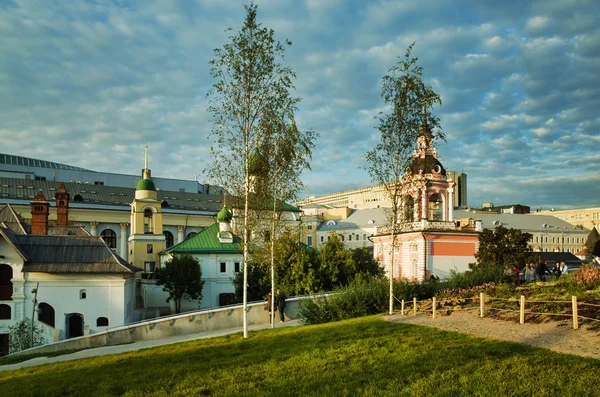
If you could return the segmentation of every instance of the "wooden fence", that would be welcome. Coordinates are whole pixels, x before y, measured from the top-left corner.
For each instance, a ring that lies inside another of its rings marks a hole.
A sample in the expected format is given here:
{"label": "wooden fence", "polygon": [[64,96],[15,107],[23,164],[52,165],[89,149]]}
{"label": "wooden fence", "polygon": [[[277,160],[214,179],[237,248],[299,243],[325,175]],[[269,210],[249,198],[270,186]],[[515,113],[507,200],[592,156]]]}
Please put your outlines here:
{"label": "wooden fence", "polygon": [[[400,315],[416,315],[418,311],[432,314],[434,320],[438,314],[438,308],[442,308],[447,311],[453,311],[456,306],[460,306],[462,310],[479,310],[479,316],[482,318],[491,311],[519,313],[519,324],[524,324],[527,316],[535,315],[568,317],[572,318],[573,329],[578,329],[580,320],[582,319],[600,323],[600,305],[582,302],[578,302],[577,297],[573,295],[571,301],[552,301],[526,300],[525,296],[521,295],[519,299],[515,298],[507,299],[498,298],[487,296],[483,293],[480,293],[479,297],[447,299],[438,300],[435,297],[430,300],[424,300],[418,301],[414,297],[408,309],[405,300],[398,300],[401,304]],[[542,304],[552,304],[570,306],[570,312],[558,313],[535,311],[535,308]],[[596,318],[591,317],[578,314],[580,307],[590,307],[596,309]],[[515,304],[515,309],[495,307],[493,302],[506,302],[510,304]],[[459,305],[471,301],[471,307],[466,309]],[[419,304],[423,307],[419,311]],[[452,308],[447,308],[449,303]]]}

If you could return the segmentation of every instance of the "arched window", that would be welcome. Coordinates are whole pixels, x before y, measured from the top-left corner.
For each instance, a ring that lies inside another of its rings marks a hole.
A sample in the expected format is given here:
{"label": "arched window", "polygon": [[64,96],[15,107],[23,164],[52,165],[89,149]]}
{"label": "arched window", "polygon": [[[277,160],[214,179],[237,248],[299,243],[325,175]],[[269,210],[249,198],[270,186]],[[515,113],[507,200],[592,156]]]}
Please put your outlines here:
{"label": "arched window", "polygon": [[174,237],[172,233],[168,231],[163,231],[163,235],[165,236],[166,244],[166,248],[169,248],[174,245]]}
{"label": "arched window", "polygon": [[82,202],[84,201],[83,197],[79,194],[76,194],[74,197],[74,201],[77,202]]}
{"label": "arched window", "polygon": [[100,317],[98,318],[97,319],[96,326],[99,327],[105,327],[109,325],[109,322],[108,318],[104,317]]}
{"label": "arched window", "polygon": [[0,320],[10,320],[11,318],[11,308],[9,305],[5,304],[0,304]]}
{"label": "arched window", "polygon": [[186,239],[188,239],[192,237],[198,233],[194,232],[190,232],[189,234],[188,232]]}
{"label": "arched window", "polygon": [[105,229],[101,234],[101,236],[106,244],[107,244],[109,248],[114,249],[116,249],[117,245],[117,239],[116,234],[113,230],[109,229]]}
{"label": "arched window", "polygon": [[54,308],[50,305],[44,302],[41,302],[38,307],[38,321],[43,323],[54,328],[55,326],[55,312]]}
{"label": "arched window", "polygon": [[81,289],[79,295],[80,295],[80,299],[87,299],[87,291],[85,289]]}
{"label": "arched window", "polygon": [[147,208],[144,212],[144,234],[153,234],[153,213],[151,209]]}
{"label": "arched window", "polygon": [[169,208],[169,203],[165,200],[163,200],[161,204],[161,208]]}
{"label": "arched window", "polygon": [[12,300],[13,288],[12,279],[13,275],[13,271],[11,266],[4,264],[0,264],[0,300]]}
{"label": "arched window", "polygon": [[429,208],[428,216],[428,220],[433,221],[439,221],[443,220],[443,203],[441,195],[439,193],[435,193],[429,197],[429,203],[428,210]]}

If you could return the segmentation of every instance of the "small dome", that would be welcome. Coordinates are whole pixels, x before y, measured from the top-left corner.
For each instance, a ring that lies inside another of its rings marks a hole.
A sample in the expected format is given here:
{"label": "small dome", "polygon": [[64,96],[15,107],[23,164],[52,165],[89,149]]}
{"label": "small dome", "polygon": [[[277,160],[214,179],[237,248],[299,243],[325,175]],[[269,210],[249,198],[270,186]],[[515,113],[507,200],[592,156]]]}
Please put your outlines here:
{"label": "small dome", "polygon": [[231,212],[225,207],[223,207],[219,212],[217,215],[217,220],[220,222],[229,222],[232,220],[233,216]]}
{"label": "small dome", "polygon": [[249,160],[249,175],[261,175],[265,173],[268,167],[267,161],[264,156],[260,153],[258,149],[255,148],[250,155]]}
{"label": "small dome", "polygon": [[137,185],[136,190],[140,191],[141,190],[151,191],[155,191],[156,189],[154,182],[150,179],[142,179],[138,181]]}

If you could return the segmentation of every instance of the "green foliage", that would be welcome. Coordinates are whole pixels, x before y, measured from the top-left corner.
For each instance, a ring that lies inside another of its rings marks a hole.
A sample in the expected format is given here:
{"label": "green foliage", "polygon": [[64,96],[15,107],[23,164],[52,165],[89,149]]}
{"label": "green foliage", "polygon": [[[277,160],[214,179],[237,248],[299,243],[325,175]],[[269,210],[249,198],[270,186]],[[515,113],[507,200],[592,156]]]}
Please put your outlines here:
{"label": "green foliage", "polygon": [[330,295],[319,297],[312,299],[306,299],[299,302],[298,314],[304,324],[316,324],[342,320],[351,318],[364,316],[383,312],[386,308],[388,297],[388,293],[387,280],[381,277],[363,276],[357,276],[346,286],[337,288]]}
{"label": "green foliage", "polygon": [[527,243],[533,238],[532,234],[513,228],[508,229],[500,225],[493,230],[485,229],[479,236],[479,246],[478,251],[475,255],[478,263],[473,265],[473,268],[478,267],[493,266],[512,269],[514,267],[521,269],[526,263],[532,261],[532,252]]}
{"label": "green foliage", "polygon": [[167,262],[164,267],[158,269],[156,273],[157,285],[162,285],[164,290],[170,294],[166,302],[175,301],[176,314],[181,312],[181,301],[184,299],[189,300],[202,299],[202,292],[205,281],[202,278],[202,271],[199,263],[195,258],[190,255],[175,255],[172,259]]}
{"label": "green foliage", "polygon": [[9,354],[15,353],[30,348],[46,344],[46,341],[44,337],[42,328],[34,323],[33,328],[33,342],[32,339],[32,323],[30,319],[25,319],[9,327]]}
{"label": "green foliage", "polygon": [[[369,276],[383,276],[383,270],[373,258],[371,253],[365,248],[359,248],[350,250],[346,249],[337,235],[333,234],[328,242],[324,244],[321,250],[317,251],[299,242],[296,234],[290,230],[285,230],[280,237],[275,240],[275,284],[288,295],[299,295],[316,293],[322,291],[330,291],[335,287],[348,285],[354,278],[360,275]],[[270,244],[264,244],[260,246],[253,247],[252,258],[248,273],[248,296],[250,300],[262,300],[270,290],[270,277],[271,249]],[[241,299],[243,280],[242,271],[233,280],[236,292],[236,299]]]}

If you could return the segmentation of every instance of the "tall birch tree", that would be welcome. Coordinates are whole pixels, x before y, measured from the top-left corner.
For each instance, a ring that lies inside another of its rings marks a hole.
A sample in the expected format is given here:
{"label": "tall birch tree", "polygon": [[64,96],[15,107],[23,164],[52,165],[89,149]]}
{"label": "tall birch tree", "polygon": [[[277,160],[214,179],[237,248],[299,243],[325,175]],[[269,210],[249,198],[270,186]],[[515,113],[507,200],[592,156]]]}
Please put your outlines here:
{"label": "tall birch tree", "polygon": [[386,106],[386,110],[378,115],[378,129],[381,135],[380,142],[370,151],[365,156],[368,164],[367,169],[374,183],[383,185],[385,194],[391,203],[389,226],[391,237],[389,279],[389,314],[393,313],[393,287],[395,260],[396,238],[401,230],[401,224],[406,220],[407,212],[402,210],[403,202],[403,196],[407,190],[405,177],[412,158],[412,154],[416,144],[421,125],[426,122],[438,138],[443,138],[443,133],[439,129],[439,119],[430,112],[423,112],[423,109],[431,108],[432,104],[442,104],[439,95],[435,93],[430,85],[425,84],[422,80],[422,68],[417,64],[418,59],[411,55],[415,42],[407,48],[404,56],[388,72],[382,79],[382,89],[381,94]]}
{"label": "tall birch tree", "polygon": [[210,102],[209,110],[213,117],[211,154],[214,160],[208,171],[210,176],[230,192],[243,200],[239,203],[243,210],[242,221],[244,290],[243,297],[243,335],[247,339],[247,290],[249,225],[251,182],[249,171],[250,156],[253,150],[261,147],[262,142],[270,138],[261,132],[260,124],[266,107],[281,104],[294,88],[293,82],[295,75],[292,69],[283,62],[286,47],[291,45],[290,41],[280,42],[274,38],[274,31],[263,26],[257,20],[257,5],[252,2],[246,7],[246,16],[241,29],[230,36],[230,41],[221,48],[215,49],[210,72],[215,81],[208,95]]}

